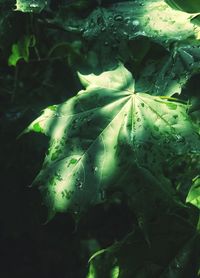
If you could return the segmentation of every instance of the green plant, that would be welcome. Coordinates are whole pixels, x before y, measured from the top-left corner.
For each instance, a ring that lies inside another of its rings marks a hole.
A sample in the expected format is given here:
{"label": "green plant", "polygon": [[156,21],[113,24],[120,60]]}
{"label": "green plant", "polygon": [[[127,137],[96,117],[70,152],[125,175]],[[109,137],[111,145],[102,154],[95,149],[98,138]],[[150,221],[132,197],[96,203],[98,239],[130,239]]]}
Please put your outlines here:
{"label": "green plant", "polygon": [[[105,207],[125,204],[133,219],[130,230],[117,241],[107,246],[101,245],[99,238],[92,245],[92,238],[88,242],[87,248],[90,255],[87,278],[113,278],[198,277],[199,273],[200,220],[199,216],[200,202],[199,172],[200,168],[200,159],[199,99],[188,87],[192,77],[200,73],[200,28],[194,19],[198,14],[190,14],[191,9],[179,7],[179,1],[143,0],[104,4],[93,6],[90,2],[82,1],[60,5],[58,9],[50,13],[51,8],[45,1],[41,1],[41,6],[36,12],[48,11],[45,20],[36,14],[41,24],[50,28],[48,38],[53,38],[54,42],[48,52],[46,60],[62,58],[73,71],[78,70],[78,75],[83,87],[75,96],[60,104],[52,104],[43,110],[42,114],[27,127],[23,133],[31,131],[46,134],[50,139],[49,147],[42,168],[33,183],[39,187],[49,211],[49,220],[58,212],[72,212],[78,224],[83,216],[100,204]],[[37,35],[30,33],[14,43],[8,61],[10,66],[17,66],[21,58],[29,63],[31,51],[38,55]],[[64,30],[69,36],[69,41],[62,40],[57,42],[52,28]],[[17,1],[17,9],[23,12],[34,12],[23,5],[24,1]],[[195,12],[199,12],[199,1],[192,1]],[[186,12],[173,9],[173,7],[184,9]]]}

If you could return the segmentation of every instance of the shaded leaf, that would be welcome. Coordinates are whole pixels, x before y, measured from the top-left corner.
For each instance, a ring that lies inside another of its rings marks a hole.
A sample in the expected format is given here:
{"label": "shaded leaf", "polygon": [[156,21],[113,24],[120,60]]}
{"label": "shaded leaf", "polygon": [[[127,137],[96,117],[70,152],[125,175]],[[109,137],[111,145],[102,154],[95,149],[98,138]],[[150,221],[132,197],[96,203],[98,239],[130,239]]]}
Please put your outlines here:
{"label": "shaded leaf", "polygon": [[200,243],[200,239],[199,235],[196,235],[190,239],[183,247],[171,262],[168,267],[160,277],[161,278],[166,278],[170,277],[179,278],[186,277],[190,276],[195,278],[197,274],[198,270],[199,263],[200,257],[199,247]]}
{"label": "shaded leaf", "polygon": [[191,19],[191,21],[192,23],[197,25],[200,26],[200,15],[199,14],[195,16]]}
{"label": "shaded leaf", "polygon": [[[142,277],[147,278],[174,277],[194,277],[198,270],[199,256],[198,245],[199,247],[199,236],[195,234],[195,229],[186,223],[184,220],[177,216],[173,215],[160,215],[160,218],[150,224],[150,245],[148,245],[142,236],[139,230],[137,229],[126,236],[122,241],[118,242],[107,248],[106,252],[103,253],[96,257],[90,263],[95,274],[96,275],[91,277],[100,278],[102,272],[105,278],[111,278],[110,272],[116,265],[118,268],[118,278]],[[183,275],[184,272],[186,276]]]}
{"label": "shaded leaf", "polygon": [[200,70],[200,45],[197,43],[193,45],[184,44],[180,44],[175,47],[171,53],[160,60],[152,61],[147,62],[145,67],[142,70],[137,83],[136,84],[136,89],[140,91],[145,92],[151,91],[155,95],[162,95],[171,96],[174,94],[181,94],[183,88],[192,75],[198,73]]}
{"label": "shaded leaf", "polygon": [[96,8],[87,18],[82,20],[75,18],[63,18],[63,22],[59,22],[66,30],[70,31],[81,32],[84,38],[90,40],[94,40],[103,46],[111,47],[123,40],[131,40],[141,36],[150,38],[155,41],[163,44],[167,46],[172,42],[185,40],[191,37],[197,38],[199,30],[199,28],[189,21],[193,16],[187,13],[174,10],[163,1],[159,0],[138,0],[133,2],[128,1],[110,5],[109,8]]}
{"label": "shaded leaf", "polygon": [[197,0],[183,0],[185,1],[181,0],[165,0],[165,2],[173,8],[176,9],[190,13],[195,13],[200,12],[200,2]]}

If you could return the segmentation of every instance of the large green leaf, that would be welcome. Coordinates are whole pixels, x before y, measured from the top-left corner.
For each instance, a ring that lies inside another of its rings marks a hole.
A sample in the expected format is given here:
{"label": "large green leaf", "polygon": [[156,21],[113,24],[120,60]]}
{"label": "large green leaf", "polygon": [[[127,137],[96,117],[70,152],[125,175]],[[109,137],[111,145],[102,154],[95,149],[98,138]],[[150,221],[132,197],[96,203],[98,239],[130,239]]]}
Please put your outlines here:
{"label": "large green leaf", "polygon": [[134,170],[136,166],[150,173],[158,179],[163,177],[163,168],[167,161],[174,156],[192,152],[199,153],[200,149],[200,139],[187,114],[187,105],[166,97],[153,96],[143,93],[135,92],[133,79],[131,74],[121,63],[116,69],[97,75],[79,75],[81,81],[86,89],[81,91],[73,98],[59,105],[51,106],[44,110],[43,114],[32,123],[27,130],[44,133],[50,137],[50,146],[41,171],[35,181],[44,193],[46,202],[52,211],[63,211],[70,209],[78,213],[90,205],[95,204],[104,200],[107,187],[115,177],[128,168]]}

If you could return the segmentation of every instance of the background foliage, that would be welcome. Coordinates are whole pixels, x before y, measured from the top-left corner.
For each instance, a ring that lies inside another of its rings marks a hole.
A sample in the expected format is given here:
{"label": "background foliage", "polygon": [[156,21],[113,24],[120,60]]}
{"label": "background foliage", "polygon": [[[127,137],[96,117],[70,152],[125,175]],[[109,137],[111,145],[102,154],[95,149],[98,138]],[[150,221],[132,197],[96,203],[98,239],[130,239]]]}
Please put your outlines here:
{"label": "background foliage", "polygon": [[[156,193],[155,180],[149,178],[143,169],[138,168],[134,175],[129,173],[117,190],[111,187],[107,193],[108,198],[85,212],[80,218],[68,212],[56,214],[52,220],[45,224],[49,216],[37,187],[29,188],[39,171],[48,149],[48,138],[40,134],[29,134],[19,137],[20,133],[36,118],[40,115],[42,109],[65,101],[82,89],[76,71],[80,71],[84,75],[92,73],[96,74],[115,69],[119,60],[129,69],[135,80],[135,91],[169,97],[176,97],[193,105],[188,107],[189,116],[195,128],[199,131],[199,82],[200,54],[198,10],[199,6],[192,0],[193,6],[179,6],[178,1],[165,1],[173,7],[186,11],[182,19],[168,6],[150,9],[145,5],[164,1],[87,1],[83,0],[71,1],[61,0],[41,1],[24,1],[0,0],[0,70],[1,164],[2,177],[1,181],[0,250],[2,265],[0,271],[2,277],[11,277],[15,275],[22,277],[89,277],[124,277],[198,277],[200,256],[199,224],[199,150],[197,146],[194,153],[185,152],[184,156],[177,155],[173,161],[165,161],[166,165],[164,175],[168,178],[175,193],[178,204]],[[166,22],[160,21],[156,23],[158,16],[155,11],[160,13]],[[166,24],[159,28],[161,23]]]}

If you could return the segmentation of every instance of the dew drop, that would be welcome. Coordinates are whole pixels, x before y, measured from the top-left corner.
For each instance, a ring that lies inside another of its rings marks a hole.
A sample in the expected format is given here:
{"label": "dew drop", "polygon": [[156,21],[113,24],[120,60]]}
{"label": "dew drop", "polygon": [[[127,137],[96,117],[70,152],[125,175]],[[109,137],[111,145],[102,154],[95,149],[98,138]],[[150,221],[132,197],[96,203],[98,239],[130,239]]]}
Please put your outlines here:
{"label": "dew drop", "polygon": [[30,3],[30,8],[37,8],[39,6],[35,3]]}
{"label": "dew drop", "polygon": [[84,188],[83,187],[83,183],[78,177],[76,180],[76,186],[80,189]]}
{"label": "dew drop", "polygon": [[92,20],[90,23],[90,27],[94,27],[95,25],[95,24]]}
{"label": "dew drop", "polygon": [[114,18],[115,21],[123,21],[123,17],[120,15],[116,15]]}
{"label": "dew drop", "polygon": [[133,26],[138,26],[140,24],[138,20],[133,20],[132,23]]}
{"label": "dew drop", "polygon": [[126,38],[127,37],[129,36],[127,32],[125,31],[124,30],[123,34]]}
{"label": "dew drop", "polygon": [[126,17],[125,19],[125,23],[128,24],[129,24],[131,19],[129,18],[131,17]]}
{"label": "dew drop", "polygon": [[167,137],[165,137],[164,141],[166,142],[164,143],[168,143],[166,144],[170,143],[170,139]]}
{"label": "dew drop", "polygon": [[176,134],[175,137],[176,142],[181,143],[185,142],[185,138],[180,135]]}
{"label": "dew drop", "polygon": [[93,166],[93,171],[96,173],[98,171],[98,167],[96,165],[94,168]]}
{"label": "dew drop", "polygon": [[82,189],[83,187],[83,183],[81,182],[80,181],[77,185],[79,189]]}

